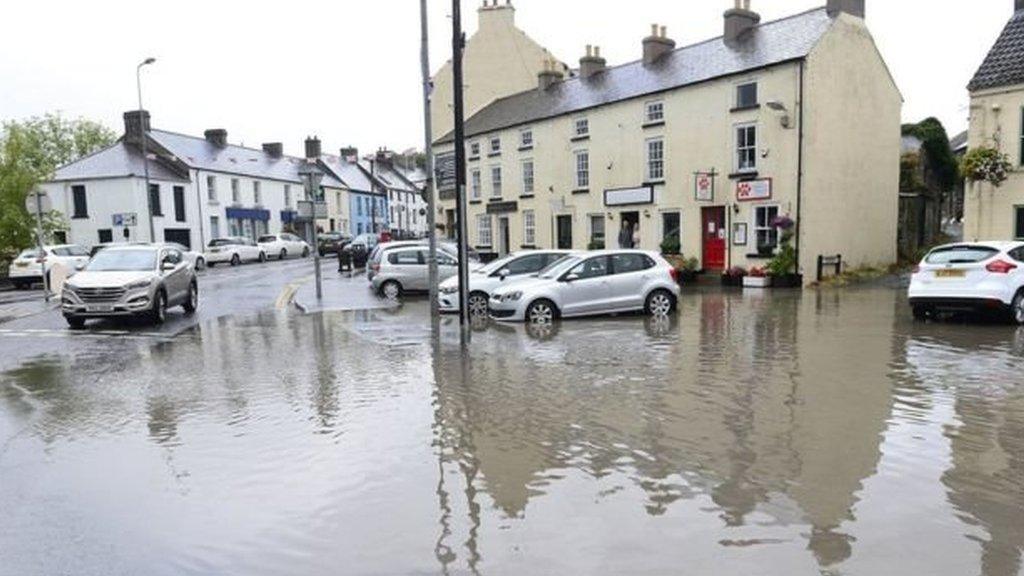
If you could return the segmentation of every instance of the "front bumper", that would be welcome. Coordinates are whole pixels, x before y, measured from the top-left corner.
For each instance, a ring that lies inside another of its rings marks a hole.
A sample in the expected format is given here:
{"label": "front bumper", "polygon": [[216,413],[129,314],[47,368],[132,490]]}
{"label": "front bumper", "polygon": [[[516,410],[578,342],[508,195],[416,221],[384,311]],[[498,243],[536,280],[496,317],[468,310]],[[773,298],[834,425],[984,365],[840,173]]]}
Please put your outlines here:
{"label": "front bumper", "polygon": [[514,301],[504,301],[492,296],[488,303],[488,308],[489,316],[496,320],[513,322],[524,321],[525,317],[525,309],[527,305],[526,301],[522,299]]}
{"label": "front bumper", "polygon": [[65,289],[61,295],[61,309],[64,316],[69,317],[92,318],[137,316],[148,312],[152,306],[152,298],[148,289],[141,289],[129,291],[115,300],[95,300],[81,297],[73,290]]}
{"label": "front bumper", "polygon": [[458,292],[450,294],[440,293],[438,295],[438,304],[440,312],[445,313],[457,313],[459,310],[460,297]]}

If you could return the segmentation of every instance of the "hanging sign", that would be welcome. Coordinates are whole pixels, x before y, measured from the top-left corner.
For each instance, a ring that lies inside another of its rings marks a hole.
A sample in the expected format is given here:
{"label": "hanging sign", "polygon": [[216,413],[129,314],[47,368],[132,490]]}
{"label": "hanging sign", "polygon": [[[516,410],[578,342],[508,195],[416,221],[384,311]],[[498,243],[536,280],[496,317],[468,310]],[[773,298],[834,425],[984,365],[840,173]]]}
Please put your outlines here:
{"label": "hanging sign", "polygon": [[699,202],[714,202],[715,180],[716,173],[713,171],[711,172],[699,172],[695,173],[695,200]]}
{"label": "hanging sign", "polygon": [[757,179],[738,182],[736,188],[737,201],[750,201],[767,200],[772,198],[772,181],[769,177],[762,179]]}

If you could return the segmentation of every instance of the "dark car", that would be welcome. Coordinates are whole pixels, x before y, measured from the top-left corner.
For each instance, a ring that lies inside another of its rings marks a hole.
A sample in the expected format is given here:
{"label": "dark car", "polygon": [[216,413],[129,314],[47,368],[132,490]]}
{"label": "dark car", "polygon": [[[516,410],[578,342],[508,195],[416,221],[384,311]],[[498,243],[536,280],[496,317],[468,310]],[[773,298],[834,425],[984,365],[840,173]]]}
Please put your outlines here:
{"label": "dark car", "polygon": [[326,232],[318,234],[318,252],[321,257],[331,254],[337,254],[353,239],[350,235],[338,232]]}

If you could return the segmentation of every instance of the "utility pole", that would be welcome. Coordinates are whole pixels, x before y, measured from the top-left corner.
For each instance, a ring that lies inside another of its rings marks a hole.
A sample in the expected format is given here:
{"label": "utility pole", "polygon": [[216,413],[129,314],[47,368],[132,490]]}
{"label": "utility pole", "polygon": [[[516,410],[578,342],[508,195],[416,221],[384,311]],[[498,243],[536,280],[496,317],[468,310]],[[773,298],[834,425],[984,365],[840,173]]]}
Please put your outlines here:
{"label": "utility pole", "polygon": [[316,296],[318,300],[323,300],[321,264],[319,250],[317,218],[320,185],[324,174],[318,167],[317,163],[321,155],[321,146],[318,138],[307,138],[305,142],[305,150],[306,160],[304,165],[300,167],[299,172],[304,177],[307,200],[312,200],[312,238],[314,261]]}
{"label": "utility pole", "polygon": [[465,182],[466,178],[466,167],[464,133],[463,54],[465,42],[461,24],[461,0],[452,0],[453,37],[452,35],[453,65],[455,168],[457,201],[456,206],[457,211],[458,243],[459,313],[461,332],[463,343],[467,341],[470,333],[469,326],[470,317],[468,307],[468,239],[467,235]]}
{"label": "utility pole", "polygon": [[144,169],[145,189],[148,211],[148,222],[150,242],[156,242],[155,234],[153,197],[150,192],[150,181],[147,146],[148,134],[147,126],[144,118],[144,114],[141,85],[141,71],[142,67],[155,63],[155,58],[149,57],[137,65],[137,86],[139,117],[141,140],[141,145]]}
{"label": "utility pole", "polygon": [[424,149],[426,178],[424,182],[423,194],[427,205],[427,219],[429,252],[428,261],[428,274],[430,307],[432,318],[439,315],[438,293],[437,240],[435,235],[436,229],[433,156],[432,151],[432,121],[430,112],[431,86],[428,43],[428,23],[427,0],[420,0],[421,22],[421,66],[423,89],[424,121]]}

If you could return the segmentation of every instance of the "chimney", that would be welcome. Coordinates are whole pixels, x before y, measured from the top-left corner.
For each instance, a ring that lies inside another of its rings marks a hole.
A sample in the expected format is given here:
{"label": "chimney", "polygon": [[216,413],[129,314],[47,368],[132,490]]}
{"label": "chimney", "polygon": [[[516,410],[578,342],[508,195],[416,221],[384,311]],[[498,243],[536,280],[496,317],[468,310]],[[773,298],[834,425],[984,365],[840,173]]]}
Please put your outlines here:
{"label": "chimney", "polygon": [[209,142],[220,148],[223,148],[227,146],[227,131],[224,129],[209,129],[204,132],[205,139]]}
{"label": "chimney", "polygon": [[318,159],[321,155],[321,143],[317,136],[312,137],[307,137],[305,141],[305,159]]}
{"label": "chimney", "polygon": [[592,76],[605,70],[606,66],[606,60],[600,56],[600,47],[595,47],[587,44],[586,49],[586,55],[580,59],[580,75],[584,80]]}
{"label": "chimney", "polygon": [[[865,0],[827,0],[827,12],[830,17],[835,17],[842,13],[846,13],[856,17],[865,18]],[[1024,0],[1016,0],[1019,10]]]}
{"label": "chimney", "polygon": [[510,0],[501,0],[500,5],[498,0],[492,0],[489,4],[489,0],[484,0],[482,5],[478,10],[478,30],[485,31],[500,29],[510,29],[514,27],[514,22],[515,10]]}
{"label": "chimney", "polygon": [[553,85],[561,81],[563,77],[562,71],[558,69],[558,63],[553,60],[549,59],[544,61],[544,69],[538,73],[538,87],[541,92],[547,91]]}
{"label": "chimney", "polygon": [[356,162],[358,159],[358,148],[351,146],[340,148],[340,156],[344,161],[352,163]]}
{"label": "chimney", "polygon": [[666,27],[662,26],[660,27],[656,24],[652,24],[651,28],[652,34],[643,40],[643,61],[644,65],[650,65],[654,63],[667,53],[672,51],[676,45],[674,41],[667,37],[666,32]]}
{"label": "chimney", "polygon": [[143,132],[148,132],[150,129],[150,115],[148,111],[144,110],[134,110],[123,113],[126,140],[133,143],[140,143]]}
{"label": "chimney", "polygon": [[274,142],[270,143],[264,143],[262,146],[263,151],[270,156],[274,158],[281,158],[283,155],[283,144],[280,142]]}
{"label": "chimney", "polygon": [[732,44],[741,41],[744,34],[750,30],[760,22],[760,15],[750,9],[750,0],[736,0],[735,8],[728,10],[724,13],[724,39],[727,44]]}

